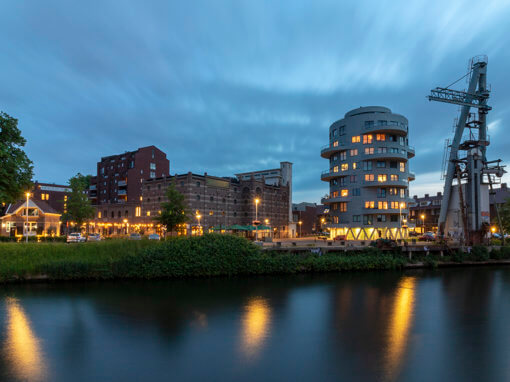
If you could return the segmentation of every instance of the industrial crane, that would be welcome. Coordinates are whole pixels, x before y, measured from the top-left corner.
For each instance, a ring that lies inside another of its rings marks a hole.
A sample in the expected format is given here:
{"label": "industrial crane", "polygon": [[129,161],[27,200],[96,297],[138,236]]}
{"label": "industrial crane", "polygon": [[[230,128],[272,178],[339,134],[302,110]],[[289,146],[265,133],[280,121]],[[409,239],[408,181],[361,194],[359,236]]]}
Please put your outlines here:
{"label": "industrial crane", "polygon": [[[501,164],[501,160],[487,161],[486,152],[489,140],[487,133],[487,114],[492,108],[487,105],[490,91],[487,86],[487,56],[476,56],[470,60],[468,73],[450,85],[445,88],[436,87],[428,97],[429,101],[436,101],[455,104],[461,106],[460,114],[457,120],[453,139],[447,147],[450,152],[445,154],[447,158],[444,190],[438,223],[438,238],[450,237],[466,244],[474,244],[482,242],[490,222],[489,197],[489,191],[494,183],[499,183],[502,176],[506,172]],[[467,91],[454,90],[449,87],[468,76],[468,87]],[[503,235],[498,211],[498,224]]]}

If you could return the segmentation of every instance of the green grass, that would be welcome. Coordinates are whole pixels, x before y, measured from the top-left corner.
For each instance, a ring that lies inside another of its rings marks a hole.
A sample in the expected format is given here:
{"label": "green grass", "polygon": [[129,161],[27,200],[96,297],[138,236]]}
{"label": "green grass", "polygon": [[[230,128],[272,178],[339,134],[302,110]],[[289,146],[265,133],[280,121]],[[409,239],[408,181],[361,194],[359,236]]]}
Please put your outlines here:
{"label": "green grass", "polygon": [[[31,279],[43,276],[50,280],[101,279],[139,278],[146,279],[271,274],[288,274],[308,272],[335,272],[373,270],[402,269],[409,261],[400,253],[382,252],[375,248],[365,248],[356,252],[329,253],[320,255],[307,252],[298,254],[264,251],[244,238],[228,235],[211,234],[199,237],[175,238],[163,242],[147,241],[111,240],[94,243],[66,244],[62,243],[0,243],[0,282]],[[487,249],[482,247],[474,247],[471,254],[455,253],[444,258],[431,255],[426,258],[412,260],[421,261],[434,268],[443,261],[453,260],[459,262],[466,260],[482,261],[490,258]],[[510,259],[510,246],[500,250],[491,252],[490,257],[494,259]]]}

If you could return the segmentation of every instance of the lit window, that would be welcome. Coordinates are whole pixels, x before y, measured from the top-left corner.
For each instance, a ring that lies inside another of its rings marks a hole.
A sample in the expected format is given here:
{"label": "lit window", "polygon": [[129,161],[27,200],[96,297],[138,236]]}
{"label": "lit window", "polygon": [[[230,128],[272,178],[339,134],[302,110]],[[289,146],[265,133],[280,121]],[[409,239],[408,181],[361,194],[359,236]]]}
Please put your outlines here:
{"label": "lit window", "polygon": [[374,174],[365,174],[365,181],[374,181]]}
{"label": "lit window", "polygon": [[338,147],[339,143],[338,141],[334,141],[333,143],[333,147]]}
{"label": "lit window", "polygon": [[339,167],[338,166],[334,166],[333,171],[334,173],[335,171],[335,173],[339,171]]}
{"label": "lit window", "polygon": [[359,143],[360,141],[360,136],[353,136],[352,139],[352,143]]}
{"label": "lit window", "polygon": [[101,212],[102,211],[99,211],[98,214],[98,218],[101,219],[101,215],[102,217]]}
{"label": "lit window", "polygon": [[391,181],[397,181],[399,180],[399,176],[394,174],[392,174],[391,177]]}
{"label": "lit window", "polygon": [[377,134],[376,136],[376,140],[379,141],[385,141],[386,139],[386,138],[385,134]]}
{"label": "lit window", "polygon": [[365,208],[368,209],[374,209],[375,207],[375,202],[373,201],[365,201]]}
{"label": "lit window", "polygon": [[400,162],[399,165],[400,172],[405,172],[405,162]]}
{"label": "lit window", "polygon": [[399,209],[399,203],[397,202],[391,202],[391,209]]}
{"label": "lit window", "polygon": [[357,162],[353,162],[352,164],[352,168],[353,170],[357,169]]}
{"label": "lit window", "polygon": [[334,198],[338,197],[338,191],[335,191],[331,193],[331,197]]}
{"label": "lit window", "polygon": [[150,211],[147,211],[147,214],[145,215],[150,216]]}
{"label": "lit window", "polygon": [[161,210],[158,210],[158,214],[161,215]]}
{"label": "lit window", "polygon": [[374,154],[374,148],[372,147],[368,148],[367,146],[364,151],[365,155],[370,155]]}
{"label": "lit window", "polygon": [[150,163],[150,170],[156,170],[156,164],[154,163]]}
{"label": "lit window", "polygon": [[379,201],[378,204],[378,209],[386,209],[384,210],[388,209],[388,202],[386,201]]}
{"label": "lit window", "polygon": [[378,177],[378,182],[386,182],[387,180],[387,175],[385,174],[379,174]]}
{"label": "lit window", "polygon": [[347,197],[348,195],[348,189],[342,189],[341,192],[341,196],[343,197]]}
{"label": "lit window", "polygon": [[373,135],[371,134],[366,134],[364,135],[363,136],[363,144],[371,144],[373,140]]}
{"label": "lit window", "polygon": [[211,216],[215,214],[214,213],[211,209],[209,212],[210,217]]}
{"label": "lit window", "polygon": [[343,202],[339,203],[339,206],[340,212],[346,212],[347,210],[347,204],[346,202]]}
{"label": "lit window", "polygon": [[351,157],[359,155],[358,154],[358,149],[351,149],[350,151],[350,155]]}
{"label": "lit window", "polygon": [[136,217],[140,217],[141,215],[141,206],[140,208],[139,206],[135,208],[135,215]]}
{"label": "lit window", "polygon": [[347,171],[348,169],[348,163],[345,163],[341,164],[341,171]]}

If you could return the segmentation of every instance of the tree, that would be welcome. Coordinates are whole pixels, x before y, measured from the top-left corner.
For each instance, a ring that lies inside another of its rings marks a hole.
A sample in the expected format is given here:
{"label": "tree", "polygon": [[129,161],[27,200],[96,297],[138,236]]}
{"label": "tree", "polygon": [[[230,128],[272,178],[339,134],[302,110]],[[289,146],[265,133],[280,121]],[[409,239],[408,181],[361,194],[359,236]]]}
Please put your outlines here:
{"label": "tree", "polygon": [[[499,213],[500,213],[501,222],[505,233],[509,233],[510,231],[510,198],[508,198],[500,209]],[[498,229],[499,231],[499,227],[498,225]]]}
{"label": "tree", "polygon": [[0,202],[4,203],[13,202],[22,196],[23,192],[31,188],[31,181],[33,174],[33,168],[32,163],[22,148],[26,144],[26,140],[21,136],[21,131],[17,128],[18,120],[9,116],[9,115],[0,111]]}
{"label": "tree", "polygon": [[177,226],[186,222],[189,214],[184,197],[175,187],[171,182],[166,191],[167,202],[161,203],[161,214],[153,219],[166,227],[167,231],[173,232]]}
{"label": "tree", "polygon": [[77,227],[81,227],[83,223],[94,216],[94,210],[88,197],[87,191],[90,181],[90,176],[85,176],[79,173],[75,176],[69,179],[69,184],[71,189],[71,193],[67,199],[67,211],[62,216],[62,221],[68,222],[72,221],[76,222]]}

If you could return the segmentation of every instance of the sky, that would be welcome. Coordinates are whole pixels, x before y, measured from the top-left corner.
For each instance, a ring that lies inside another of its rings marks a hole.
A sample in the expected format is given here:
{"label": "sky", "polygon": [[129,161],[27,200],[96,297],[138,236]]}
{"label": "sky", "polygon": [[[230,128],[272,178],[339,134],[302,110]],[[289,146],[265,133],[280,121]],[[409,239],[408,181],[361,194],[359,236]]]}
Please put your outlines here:
{"label": "sky", "polygon": [[[191,171],[219,176],[278,167],[281,160],[293,162],[293,202],[318,202],[328,191],[328,184],[320,180],[320,172],[329,168],[328,161],[320,157],[320,148],[328,143],[329,126],[354,107],[374,105],[386,106],[409,119],[409,143],[416,147],[416,156],[410,160],[410,169],[417,174],[411,185],[410,195],[442,192],[441,167],[445,139],[451,137],[458,106],[428,101],[426,97],[435,86],[445,87],[467,73],[471,56],[488,55],[488,82],[491,86],[488,159],[510,160],[510,136],[503,131],[510,122],[510,0],[474,2],[453,0],[369,1],[232,0],[144,1],[43,1],[5,0],[0,3],[0,110],[18,119],[23,136],[27,139],[26,152],[34,163],[35,181],[65,184],[75,173],[94,174],[99,158],[153,144],[168,154],[171,174]],[[461,90],[468,87],[464,79],[455,86]]]}

